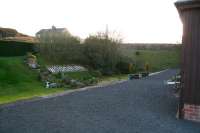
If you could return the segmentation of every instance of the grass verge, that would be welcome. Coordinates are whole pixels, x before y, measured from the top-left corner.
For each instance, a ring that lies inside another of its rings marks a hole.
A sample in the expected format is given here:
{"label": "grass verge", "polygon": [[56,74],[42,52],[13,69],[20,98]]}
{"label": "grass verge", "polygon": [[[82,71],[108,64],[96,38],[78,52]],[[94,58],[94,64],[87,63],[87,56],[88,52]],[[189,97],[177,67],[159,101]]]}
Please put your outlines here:
{"label": "grass verge", "polygon": [[19,100],[31,98],[37,96],[45,95],[47,94],[59,92],[64,90],[63,88],[57,89],[48,89],[44,88],[44,85],[38,80],[38,76],[37,72],[30,70],[23,62],[23,57],[1,57],[0,60],[0,104],[5,103],[13,102],[17,100]]}

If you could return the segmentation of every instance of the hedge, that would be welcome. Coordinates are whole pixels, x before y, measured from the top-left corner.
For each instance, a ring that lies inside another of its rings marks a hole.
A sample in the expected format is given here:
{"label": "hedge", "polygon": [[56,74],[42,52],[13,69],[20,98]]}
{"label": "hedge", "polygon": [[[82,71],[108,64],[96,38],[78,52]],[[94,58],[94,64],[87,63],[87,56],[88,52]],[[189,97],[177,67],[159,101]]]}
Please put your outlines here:
{"label": "hedge", "polygon": [[27,52],[31,52],[35,53],[37,51],[35,45],[36,44],[24,42],[10,41],[4,41],[0,40],[0,56],[22,56],[26,54]]}

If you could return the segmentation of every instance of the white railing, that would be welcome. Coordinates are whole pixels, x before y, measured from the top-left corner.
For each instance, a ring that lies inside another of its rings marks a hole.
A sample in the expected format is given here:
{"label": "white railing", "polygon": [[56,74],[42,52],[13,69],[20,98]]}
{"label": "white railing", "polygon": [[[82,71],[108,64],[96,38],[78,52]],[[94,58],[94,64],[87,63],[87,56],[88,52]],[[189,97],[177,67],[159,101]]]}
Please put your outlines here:
{"label": "white railing", "polygon": [[82,71],[86,71],[87,69],[81,66],[75,65],[60,66],[56,65],[57,66],[50,66],[46,68],[52,73],[67,72],[73,72]]}

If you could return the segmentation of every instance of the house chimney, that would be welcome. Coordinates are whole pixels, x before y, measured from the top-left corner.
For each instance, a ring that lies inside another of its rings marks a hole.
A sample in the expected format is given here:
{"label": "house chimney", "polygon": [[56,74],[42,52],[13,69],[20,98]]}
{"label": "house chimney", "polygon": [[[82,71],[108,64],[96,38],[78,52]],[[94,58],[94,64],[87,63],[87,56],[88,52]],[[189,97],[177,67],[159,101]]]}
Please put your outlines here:
{"label": "house chimney", "polygon": [[180,0],[175,3],[175,5],[177,8],[180,15],[183,25],[183,33],[182,42],[183,46],[182,49],[181,70],[181,90],[179,108],[179,117],[185,119],[200,122],[200,0]]}
{"label": "house chimney", "polygon": [[53,24],[52,29],[52,30],[56,30],[56,28]]}

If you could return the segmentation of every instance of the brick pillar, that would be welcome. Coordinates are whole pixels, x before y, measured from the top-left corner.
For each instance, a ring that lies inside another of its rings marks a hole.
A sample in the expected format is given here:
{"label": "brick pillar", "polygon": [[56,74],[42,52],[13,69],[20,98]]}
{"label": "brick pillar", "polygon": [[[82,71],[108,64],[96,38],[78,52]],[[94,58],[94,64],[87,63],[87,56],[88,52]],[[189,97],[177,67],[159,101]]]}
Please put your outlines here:
{"label": "brick pillar", "polygon": [[186,104],[184,104],[183,113],[184,119],[194,121],[200,122],[200,106],[196,105]]}

